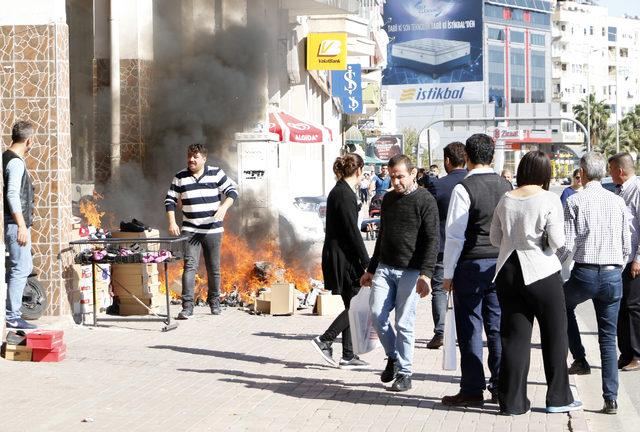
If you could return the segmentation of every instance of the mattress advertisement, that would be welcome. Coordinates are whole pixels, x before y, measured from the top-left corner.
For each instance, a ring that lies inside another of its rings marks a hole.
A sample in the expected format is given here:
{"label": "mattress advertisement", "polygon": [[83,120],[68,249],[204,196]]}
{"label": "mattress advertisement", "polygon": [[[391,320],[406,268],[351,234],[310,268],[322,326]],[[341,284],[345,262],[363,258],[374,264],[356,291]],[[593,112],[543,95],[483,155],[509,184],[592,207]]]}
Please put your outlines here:
{"label": "mattress advertisement", "polygon": [[382,84],[387,88],[389,96],[401,104],[424,104],[484,102],[483,87],[483,49],[482,28],[483,2],[479,0],[395,0],[384,3],[384,12],[385,28],[390,38],[388,49],[388,65],[384,71]]}

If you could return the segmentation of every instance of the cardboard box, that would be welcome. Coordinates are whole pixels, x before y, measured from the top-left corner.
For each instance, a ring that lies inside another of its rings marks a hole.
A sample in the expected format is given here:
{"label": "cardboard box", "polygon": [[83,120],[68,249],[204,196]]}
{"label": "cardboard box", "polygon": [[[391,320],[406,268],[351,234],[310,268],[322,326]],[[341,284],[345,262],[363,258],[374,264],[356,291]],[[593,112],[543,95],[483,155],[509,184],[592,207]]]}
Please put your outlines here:
{"label": "cardboard box", "polygon": [[147,264],[141,264],[138,263],[134,264],[112,264],[111,269],[111,279],[115,278],[119,276],[128,275],[146,275],[146,276],[158,274],[158,264],[153,263]]}
{"label": "cardboard box", "polygon": [[3,342],[1,351],[3,356],[6,360],[17,361],[32,361],[32,348],[25,346],[19,345],[9,345]]}
{"label": "cardboard box", "polygon": [[270,314],[271,304],[270,300],[265,300],[257,298],[256,299],[254,305],[254,311],[257,312],[265,314]]}
{"label": "cardboard box", "polygon": [[66,356],[66,346],[64,343],[59,346],[55,348],[50,350],[42,349],[34,349],[32,355],[32,361],[37,362],[58,362],[63,360]]}
{"label": "cardboard box", "polygon": [[270,311],[271,315],[292,315],[295,310],[295,297],[294,290],[295,292],[294,284],[290,283],[277,283],[272,285],[271,290],[271,298]]}
{"label": "cardboard box", "polygon": [[143,291],[149,291],[145,287],[159,284],[159,276],[157,273],[152,275],[138,274],[117,274],[113,276],[112,281],[114,292],[119,290],[123,287],[130,291],[133,290],[139,290],[143,287]]}
{"label": "cardboard box", "polygon": [[[142,232],[119,232],[121,231],[111,232],[112,238],[121,239],[133,239],[131,240],[146,238],[159,238],[159,230],[155,229],[150,230]],[[150,251],[158,251],[160,248],[158,243],[144,244],[146,243],[138,243],[141,247],[143,252]],[[122,243],[118,245],[125,248],[129,248],[137,242],[133,241],[130,243]]]}
{"label": "cardboard box", "polygon": [[[155,305],[162,304],[166,303],[166,297],[164,293],[160,293],[157,289],[152,294],[145,296],[135,295],[139,300],[148,305]],[[124,293],[117,296],[120,304],[139,304],[133,296]]]}
{"label": "cardboard box", "polygon": [[64,330],[37,330],[27,334],[27,346],[33,349],[39,349],[52,350],[63,344]]}
{"label": "cardboard box", "polygon": [[[148,315],[152,313],[132,297],[119,297],[119,315],[123,316],[136,315]],[[156,313],[157,313],[157,309],[166,305],[166,299],[165,294],[157,294],[157,295],[147,299],[139,299]]]}
{"label": "cardboard box", "polygon": [[317,296],[316,303],[316,311],[317,315],[326,316],[338,315],[340,313],[344,310],[344,304],[341,295],[322,294]]}

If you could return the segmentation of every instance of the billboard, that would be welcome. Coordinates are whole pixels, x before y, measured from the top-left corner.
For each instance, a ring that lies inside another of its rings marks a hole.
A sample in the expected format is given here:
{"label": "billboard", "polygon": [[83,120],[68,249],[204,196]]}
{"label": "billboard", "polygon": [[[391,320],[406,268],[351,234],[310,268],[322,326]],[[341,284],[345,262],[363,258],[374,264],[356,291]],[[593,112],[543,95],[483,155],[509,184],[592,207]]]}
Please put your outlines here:
{"label": "billboard", "polygon": [[348,64],[346,71],[331,71],[332,96],[340,98],[342,105],[342,112],[349,114],[358,114],[363,112],[362,101],[362,91],[361,68],[361,64]]}
{"label": "billboard", "polygon": [[384,19],[387,24],[386,29],[391,41],[388,46],[388,65],[384,72],[382,84],[387,86],[388,95],[400,104],[410,103],[415,104],[456,103],[484,102],[483,79],[483,44],[482,31],[483,0],[395,0],[384,3]]}
{"label": "billboard", "polygon": [[391,157],[403,153],[404,145],[403,135],[382,135],[377,137],[367,137],[365,141],[366,145],[365,152],[366,156],[377,159],[383,162],[388,162]]}
{"label": "billboard", "polygon": [[347,33],[310,33],[307,37],[307,70],[345,70],[347,66]]}

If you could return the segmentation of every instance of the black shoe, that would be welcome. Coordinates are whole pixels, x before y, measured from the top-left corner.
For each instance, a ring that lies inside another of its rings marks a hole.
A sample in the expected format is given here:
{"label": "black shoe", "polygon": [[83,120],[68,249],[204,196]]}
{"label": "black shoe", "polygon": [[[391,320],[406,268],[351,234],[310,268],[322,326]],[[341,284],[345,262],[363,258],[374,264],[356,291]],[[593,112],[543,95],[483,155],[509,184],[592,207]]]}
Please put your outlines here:
{"label": "black shoe", "polygon": [[221,313],[220,301],[218,297],[214,298],[210,305],[211,313],[213,315],[220,315]]}
{"label": "black shoe", "polygon": [[397,360],[395,359],[387,358],[387,364],[384,370],[381,374],[380,378],[383,383],[387,383],[392,381],[396,378],[397,372]]}
{"label": "black shoe", "polygon": [[459,406],[470,407],[468,406],[481,407],[484,403],[484,399],[482,393],[475,395],[470,395],[460,393],[450,396],[444,396],[442,399],[442,404],[448,406]]}
{"label": "black shoe", "polygon": [[31,330],[39,328],[35,325],[30,323],[21,318],[17,318],[13,320],[7,320],[6,323],[6,328],[11,329],[18,329]]}
{"label": "black shoe", "polygon": [[403,392],[408,390],[412,388],[412,383],[410,375],[402,374],[398,374],[389,391],[399,392]]}
{"label": "black shoe", "polygon": [[189,317],[193,316],[193,309],[187,308],[183,308],[183,310],[177,315],[176,319],[179,320],[185,320],[189,319]]}
{"label": "black shoe", "polygon": [[618,405],[616,400],[614,399],[608,399],[610,400],[605,399],[603,409],[602,407],[601,413],[608,414],[616,414],[617,412]]}
{"label": "black shoe", "polygon": [[591,373],[590,364],[586,361],[586,357],[581,359],[578,359],[574,361],[568,370],[568,375],[587,375]]}
{"label": "black shoe", "polygon": [[490,399],[490,403],[495,404],[499,403],[498,402],[498,393],[497,389],[489,389],[491,395]]}
{"label": "black shoe", "polygon": [[317,337],[310,341],[312,345],[319,353],[326,362],[332,366],[338,366],[332,356],[333,352],[332,348],[330,343],[324,342],[320,340],[320,337]]}
{"label": "black shoe", "polygon": [[426,347],[429,349],[438,349],[443,346],[443,335],[441,334],[437,334],[427,343]]}

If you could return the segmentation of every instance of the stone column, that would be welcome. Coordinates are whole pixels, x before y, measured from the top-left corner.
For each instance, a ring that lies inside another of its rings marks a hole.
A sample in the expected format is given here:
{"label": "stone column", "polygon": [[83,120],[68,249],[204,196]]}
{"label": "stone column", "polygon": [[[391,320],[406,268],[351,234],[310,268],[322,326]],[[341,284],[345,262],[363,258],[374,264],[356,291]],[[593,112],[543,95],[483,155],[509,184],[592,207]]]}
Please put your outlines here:
{"label": "stone column", "polygon": [[[29,120],[34,123],[36,132],[33,146],[26,160],[36,190],[34,224],[32,228],[32,238],[35,270],[49,297],[48,314],[57,315],[69,313],[63,270],[71,260],[71,254],[61,254],[62,250],[67,248],[71,232],[71,196],[69,94],[68,28],[63,18],[46,24],[8,24],[4,18],[0,24],[0,135],[5,148],[11,141],[11,127],[16,120]],[[28,2],[22,2],[18,12],[13,11],[15,22],[25,22],[31,15]],[[64,12],[64,2],[50,2],[61,5]]]}

